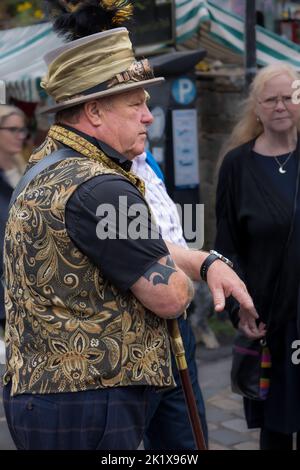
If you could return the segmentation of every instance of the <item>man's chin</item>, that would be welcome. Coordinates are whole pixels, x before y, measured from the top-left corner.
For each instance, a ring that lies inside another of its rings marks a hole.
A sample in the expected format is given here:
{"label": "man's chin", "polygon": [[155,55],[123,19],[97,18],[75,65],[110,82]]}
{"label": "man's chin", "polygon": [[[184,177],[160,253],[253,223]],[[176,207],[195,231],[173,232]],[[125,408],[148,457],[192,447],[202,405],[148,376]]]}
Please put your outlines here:
{"label": "man's chin", "polygon": [[139,147],[134,149],[132,152],[128,152],[128,156],[127,154],[126,157],[127,158],[131,160],[138,156],[139,156],[145,152],[145,145]]}

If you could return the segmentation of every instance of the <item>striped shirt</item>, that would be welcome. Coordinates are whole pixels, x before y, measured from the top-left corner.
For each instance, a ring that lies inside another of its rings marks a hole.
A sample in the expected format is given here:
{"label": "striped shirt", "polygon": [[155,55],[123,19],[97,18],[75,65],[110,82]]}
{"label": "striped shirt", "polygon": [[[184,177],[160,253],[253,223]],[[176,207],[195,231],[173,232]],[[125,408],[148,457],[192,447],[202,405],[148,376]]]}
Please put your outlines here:
{"label": "striped shirt", "polygon": [[168,194],[164,183],[155,173],[146,161],[146,152],[136,157],[132,162],[131,172],[132,172],[142,179],[145,183],[145,197],[159,226],[163,239],[180,246],[187,248],[186,242],[183,236],[182,228],[179,215],[175,204],[171,199]]}

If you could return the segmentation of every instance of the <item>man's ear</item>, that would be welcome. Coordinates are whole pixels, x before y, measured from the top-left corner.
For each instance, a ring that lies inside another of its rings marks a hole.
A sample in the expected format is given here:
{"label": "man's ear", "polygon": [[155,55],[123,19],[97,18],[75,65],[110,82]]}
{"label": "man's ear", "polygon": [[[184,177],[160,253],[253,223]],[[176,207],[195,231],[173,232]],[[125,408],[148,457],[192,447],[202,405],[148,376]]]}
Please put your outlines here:
{"label": "man's ear", "polygon": [[102,121],[102,110],[97,100],[93,100],[88,102],[84,104],[84,113],[87,119],[92,126],[97,127],[101,125]]}

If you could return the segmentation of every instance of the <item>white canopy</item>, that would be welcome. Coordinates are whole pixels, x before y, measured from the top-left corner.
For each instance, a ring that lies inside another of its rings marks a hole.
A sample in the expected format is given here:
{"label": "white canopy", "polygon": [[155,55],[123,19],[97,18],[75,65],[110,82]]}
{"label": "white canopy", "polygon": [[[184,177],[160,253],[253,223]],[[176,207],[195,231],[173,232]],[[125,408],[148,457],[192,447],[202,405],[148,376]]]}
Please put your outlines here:
{"label": "white canopy", "polygon": [[26,27],[21,27],[8,30],[4,30],[0,32],[0,78],[7,83],[8,90],[12,96],[18,99],[26,101],[39,101],[41,92],[39,84],[41,77],[46,73],[46,67],[42,58],[45,53],[50,50],[60,46],[63,40],[59,38],[53,32],[51,25],[47,23]]}
{"label": "white canopy", "polygon": [[[5,81],[10,95],[18,99],[26,101],[40,101],[44,91],[40,88],[40,79],[46,72],[46,67],[42,58],[50,50],[60,46],[64,42],[53,31],[49,22],[32,26],[16,28],[10,30],[0,31],[0,79]],[[199,0],[175,0],[176,28],[176,41],[180,43],[188,39],[201,28],[203,22],[209,25],[209,38],[217,44],[225,45],[237,54],[242,55],[244,51],[244,20],[236,15],[221,8],[218,2]],[[257,63],[263,65],[277,61],[284,61],[294,66],[296,70],[300,71],[300,46],[285,39],[257,25]],[[147,48],[144,53],[153,52],[153,48]],[[156,46],[157,50],[165,45]]]}

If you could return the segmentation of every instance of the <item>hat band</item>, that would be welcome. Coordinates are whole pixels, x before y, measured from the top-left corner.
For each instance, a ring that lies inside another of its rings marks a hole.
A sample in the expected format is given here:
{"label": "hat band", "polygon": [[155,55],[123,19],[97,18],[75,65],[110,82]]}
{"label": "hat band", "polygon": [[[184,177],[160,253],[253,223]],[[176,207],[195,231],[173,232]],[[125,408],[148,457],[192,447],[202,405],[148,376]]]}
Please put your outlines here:
{"label": "hat band", "polygon": [[125,84],[131,82],[135,82],[147,80],[154,78],[154,74],[152,69],[147,58],[142,60],[133,62],[131,66],[126,70],[117,74],[111,79],[96,85],[84,91],[79,94],[69,97],[68,100],[74,99],[83,96],[87,96],[96,93],[100,92],[105,91],[114,87],[121,84]]}

